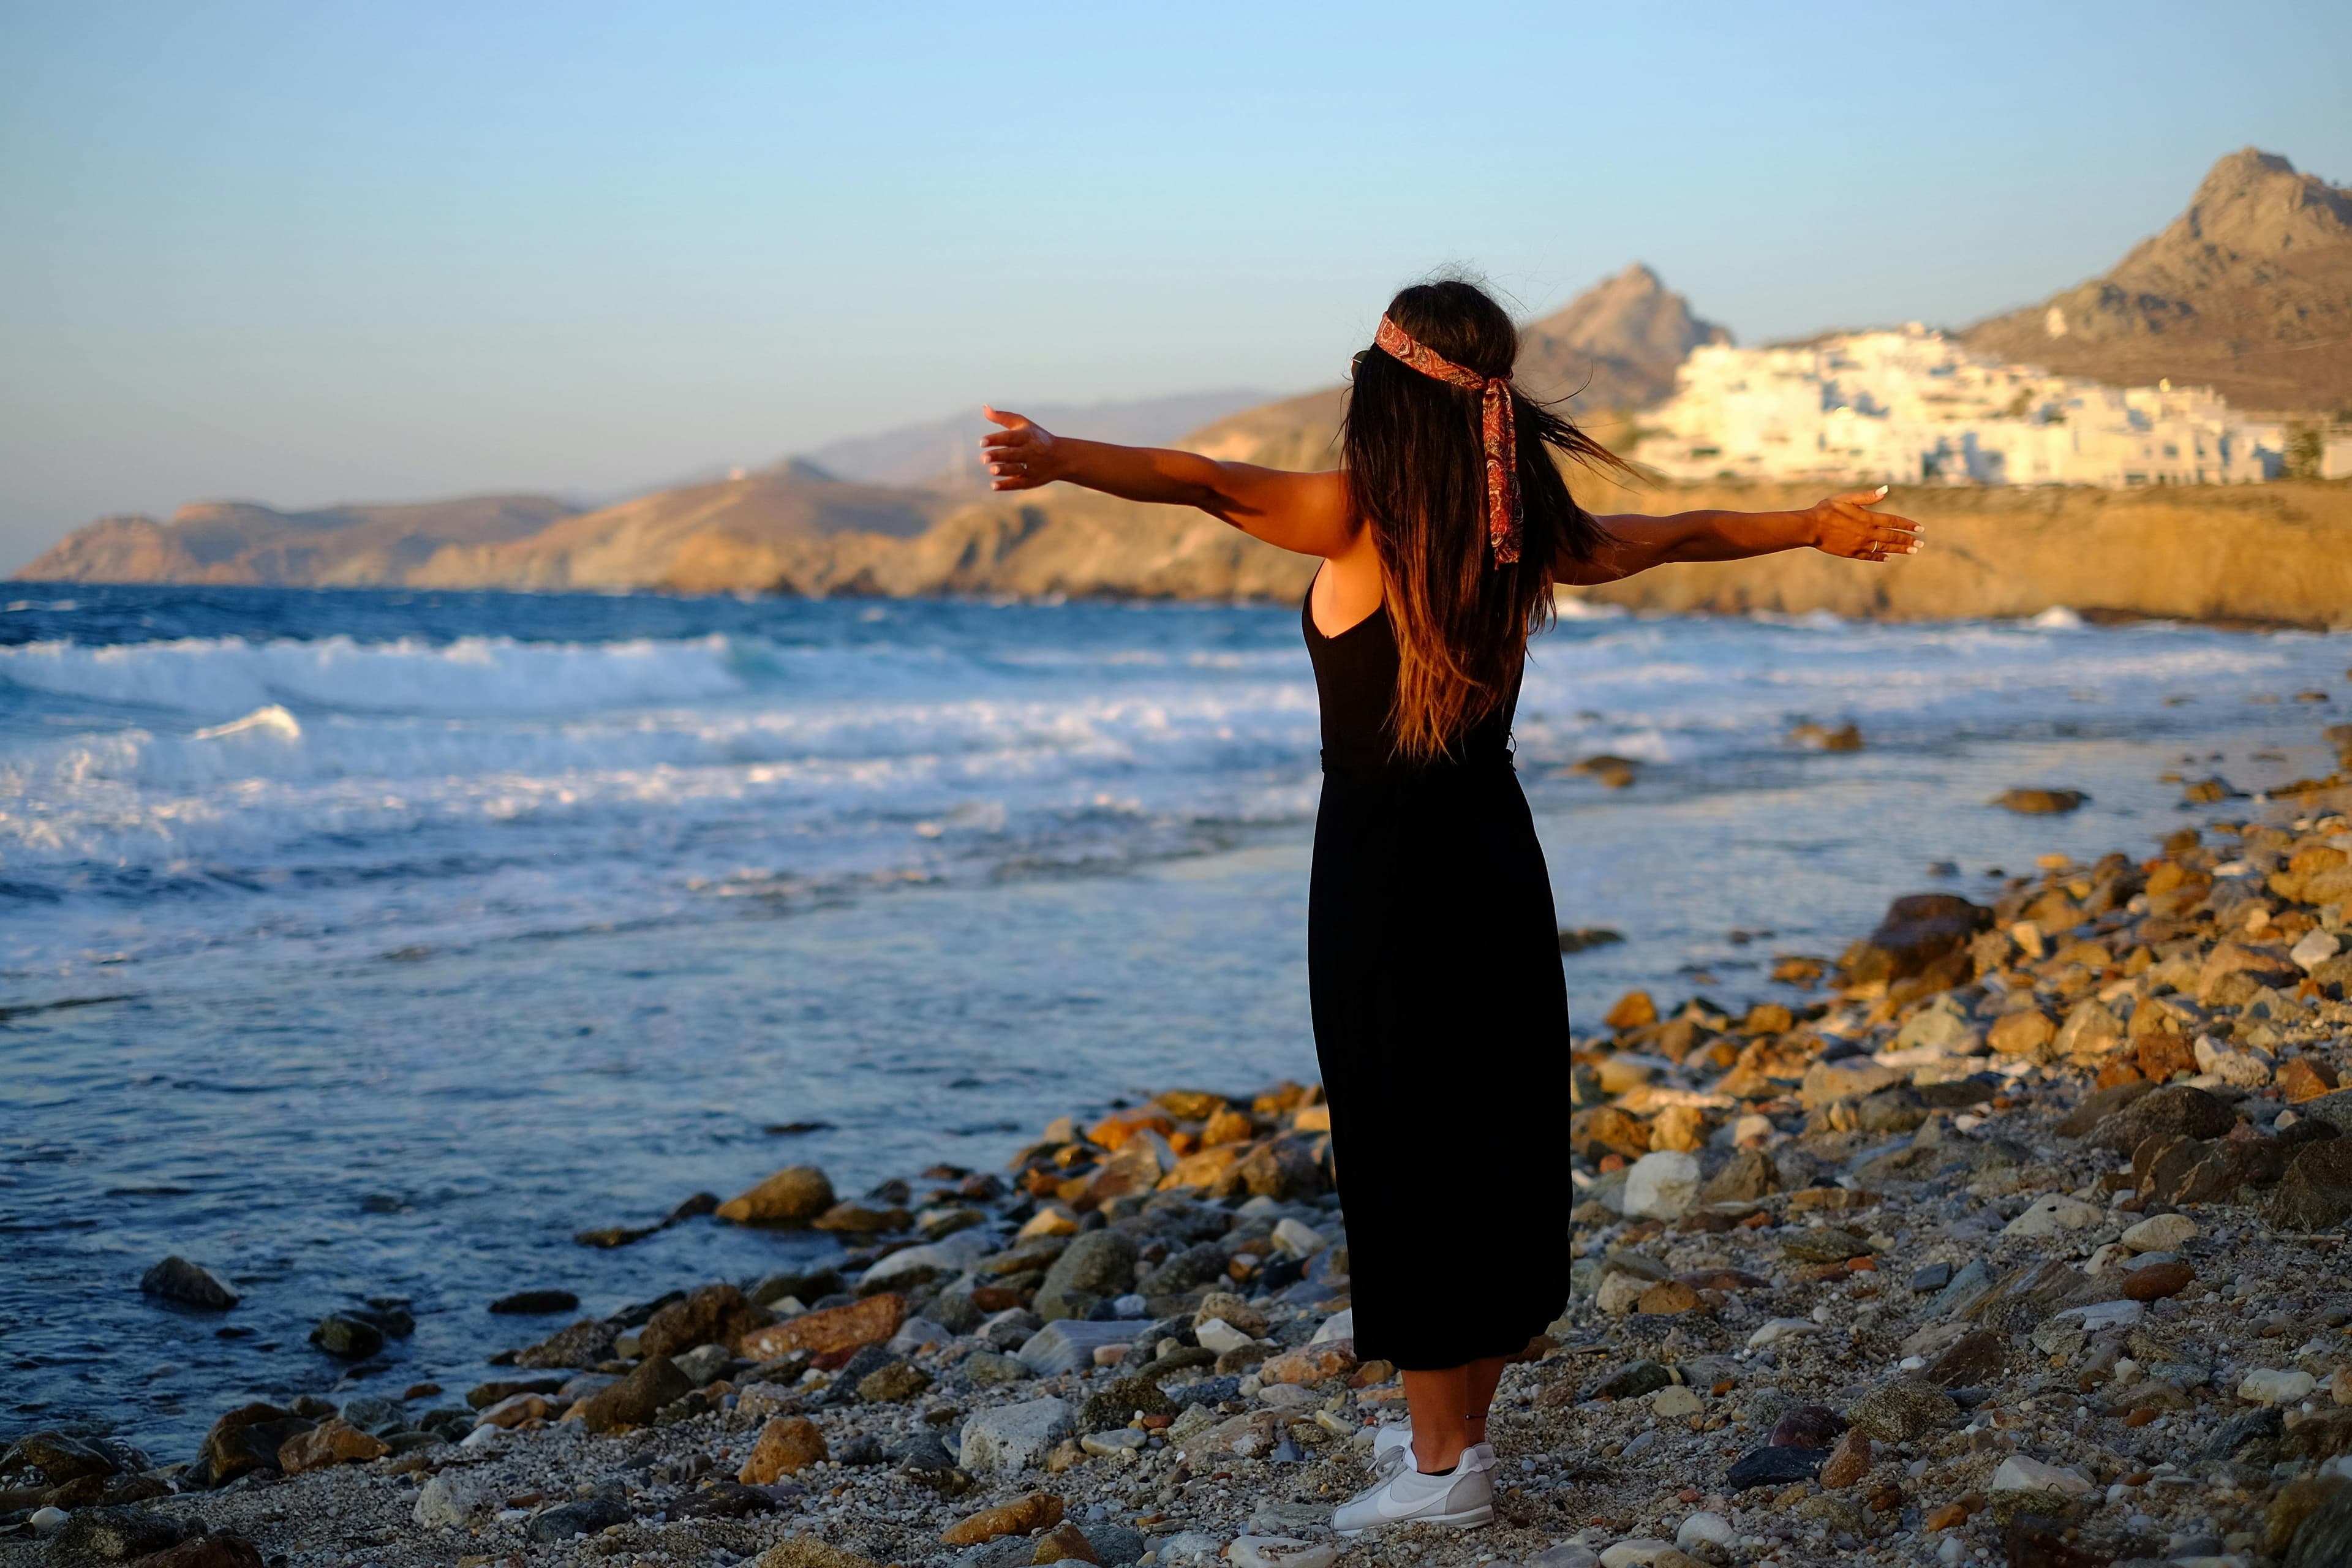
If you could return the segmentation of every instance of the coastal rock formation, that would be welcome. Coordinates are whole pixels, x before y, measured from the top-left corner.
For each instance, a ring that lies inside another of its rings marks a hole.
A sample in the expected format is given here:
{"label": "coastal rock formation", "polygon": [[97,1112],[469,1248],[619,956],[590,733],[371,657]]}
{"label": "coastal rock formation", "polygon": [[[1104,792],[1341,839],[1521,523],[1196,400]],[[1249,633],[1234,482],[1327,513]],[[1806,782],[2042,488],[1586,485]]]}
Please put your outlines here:
{"label": "coastal rock formation", "polygon": [[1983,321],[1964,334],[1969,347],[2008,359],[2122,384],[2152,384],[2160,378],[2211,385],[2242,409],[2334,411],[2352,404],[2352,191],[2297,172],[2286,158],[2249,147],[2221,158],[2206,175],[2185,211],[2162,231],[2136,246],[2111,271],[2036,304]]}
{"label": "coastal rock formation", "polygon": [[495,495],[422,504],[345,505],[309,511],[286,511],[247,502],[202,502],[182,507],[167,524],[144,516],[108,517],[79,530],[17,574],[26,579],[108,583],[201,583],[316,586],[383,585],[407,582],[444,547],[477,547],[528,538],[579,509],[543,495]]}

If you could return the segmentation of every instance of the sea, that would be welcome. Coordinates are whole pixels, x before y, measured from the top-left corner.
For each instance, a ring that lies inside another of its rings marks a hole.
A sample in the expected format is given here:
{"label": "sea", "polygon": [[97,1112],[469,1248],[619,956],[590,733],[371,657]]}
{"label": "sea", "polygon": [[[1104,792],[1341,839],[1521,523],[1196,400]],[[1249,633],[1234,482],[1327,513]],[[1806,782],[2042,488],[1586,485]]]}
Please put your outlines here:
{"label": "sea", "polygon": [[[1315,695],[1295,605],[612,596],[0,584],[0,1437],[50,1426],[115,1433],[164,1461],[187,1458],[217,1413],[244,1400],[478,1382],[488,1355],[563,1322],[490,1315],[491,1300],[520,1289],[569,1289],[597,1313],[713,1279],[748,1279],[829,1254],[829,1239],[688,1221],[617,1251],[576,1245],[582,1228],[652,1222],[695,1192],[735,1193],[786,1163],[820,1163],[845,1194],[938,1163],[996,1169],[1042,1124],[1173,1085],[1242,1091],[1317,1072],[1305,991],[1305,900],[1319,777]],[[1732,1006],[1771,995],[1776,954],[1833,956],[1898,894],[1940,889],[1986,898],[2042,854],[2150,853],[2163,833],[2273,811],[2261,792],[2334,765],[2320,731],[2351,701],[2352,637],[2159,624],[2094,626],[2062,610],[2025,621],[1879,626],[1810,616],[1637,616],[1571,605],[1535,646],[1515,738],[1563,923],[1623,938],[1562,956],[1580,1031],[1630,986]],[[398,1299],[417,1324],[374,1363],[347,1367],[307,1342],[326,1311]],[[142,1274],[173,1253],[215,1269],[243,1297],[228,1313],[195,1312],[142,1295]],[[2024,784],[2086,791],[2071,816],[2021,817],[1989,803]],[[1510,1041],[1436,1041],[1456,1070],[1505,1072]],[[1862,750],[1827,752],[1790,739],[1801,724],[1858,726]],[[1634,782],[1617,789],[1572,764],[1599,753],[1632,760]],[[2219,776],[2241,795],[2189,807],[2180,780]]]}

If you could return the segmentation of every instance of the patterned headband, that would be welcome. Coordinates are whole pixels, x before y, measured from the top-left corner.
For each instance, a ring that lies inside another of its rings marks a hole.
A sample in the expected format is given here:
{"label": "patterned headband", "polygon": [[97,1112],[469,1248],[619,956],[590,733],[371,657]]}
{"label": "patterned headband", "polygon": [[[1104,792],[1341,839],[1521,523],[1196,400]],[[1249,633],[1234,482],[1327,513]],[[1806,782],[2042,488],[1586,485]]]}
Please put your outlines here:
{"label": "patterned headband", "polygon": [[1384,314],[1376,331],[1375,345],[1414,371],[1481,395],[1484,458],[1486,473],[1487,528],[1494,565],[1517,563],[1520,557],[1521,511],[1516,468],[1516,436],[1508,376],[1486,377],[1446,359],[1417,342]]}

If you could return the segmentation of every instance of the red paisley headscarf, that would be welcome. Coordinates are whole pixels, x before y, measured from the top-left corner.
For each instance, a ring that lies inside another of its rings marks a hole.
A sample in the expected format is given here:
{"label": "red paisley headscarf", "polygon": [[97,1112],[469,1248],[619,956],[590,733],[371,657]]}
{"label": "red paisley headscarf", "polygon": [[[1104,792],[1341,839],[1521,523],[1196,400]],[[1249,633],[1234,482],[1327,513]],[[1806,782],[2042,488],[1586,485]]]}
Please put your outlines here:
{"label": "red paisley headscarf", "polygon": [[1516,434],[1508,376],[1487,377],[1448,360],[1416,341],[1383,313],[1376,333],[1375,345],[1414,371],[1481,395],[1484,457],[1486,474],[1488,538],[1495,565],[1517,563],[1520,557],[1521,513],[1516,466]]}

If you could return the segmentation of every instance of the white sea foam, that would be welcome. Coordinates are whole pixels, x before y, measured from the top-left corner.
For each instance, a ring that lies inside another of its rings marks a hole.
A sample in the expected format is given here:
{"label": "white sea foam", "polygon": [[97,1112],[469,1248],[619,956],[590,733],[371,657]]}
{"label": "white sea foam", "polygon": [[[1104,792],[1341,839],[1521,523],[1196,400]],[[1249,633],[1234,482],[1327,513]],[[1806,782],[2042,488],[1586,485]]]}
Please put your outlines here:
{"label": "white sea foam", "polygon": [[[107,647],[48,642],[0,649],[0,871],[58,892],[51,920],[16,922],[0,943],[0,969],[307,929],[365,942],[405,925],[486,932],[570,919],[651,918],[704,898],[772,897],[853,879],[928,878],[1018,867],[1112,864],[1202,847],[1246,824],[1303,823],[1318,794],[1316,695],[1302,648],[1271,616],[1246,638],[1191,642],[1180,613],[1074,620],[1066,636],[1025,611],[1020,637],[935,646],[919,608],[891,611],[902,641],[803,647],[743,635],[558,644],[477,636],[446,642],[210,638]],[[2343,663],[2342,638],[2233,636],[2157,626],[2091,632],[2054,621],[1914,626],[1610,614],[1577,619],[1538,647],[1524,684],[1517,735],[1525,774],[1544,786],[1560,763],[1603,750],[1682,769],[1780,751],[1793,723],[1859,721],[1874,752],[1979,737],[2048,735],[2092,721],[2118,734],[2160,731],[2174,693],[2236,708],[2251,691],[2316,685]],[[224,889],[247,889],[251,914],[223,913]]]}

